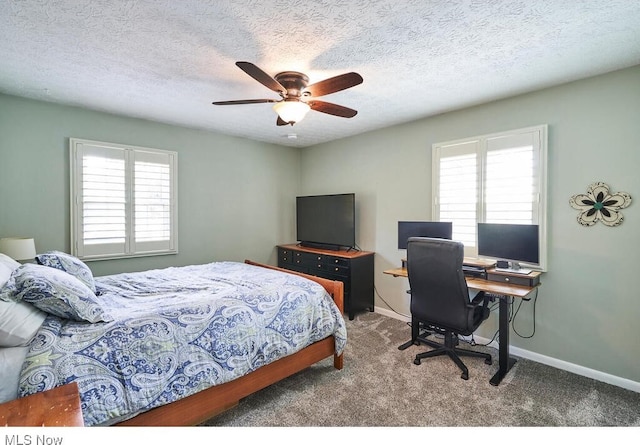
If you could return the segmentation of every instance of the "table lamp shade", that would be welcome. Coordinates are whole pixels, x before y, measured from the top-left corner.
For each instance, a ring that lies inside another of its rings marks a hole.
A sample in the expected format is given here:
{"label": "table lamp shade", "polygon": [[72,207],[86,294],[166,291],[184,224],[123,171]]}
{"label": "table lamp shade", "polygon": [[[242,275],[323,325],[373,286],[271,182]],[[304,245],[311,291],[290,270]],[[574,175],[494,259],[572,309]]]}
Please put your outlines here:
{"label": "table lamp shade", "polygon": [[33,238],[8,237],[10,238],[0,238],[0,252],[16,260],[31,260],[35,258],[36,254],[35,243]]}

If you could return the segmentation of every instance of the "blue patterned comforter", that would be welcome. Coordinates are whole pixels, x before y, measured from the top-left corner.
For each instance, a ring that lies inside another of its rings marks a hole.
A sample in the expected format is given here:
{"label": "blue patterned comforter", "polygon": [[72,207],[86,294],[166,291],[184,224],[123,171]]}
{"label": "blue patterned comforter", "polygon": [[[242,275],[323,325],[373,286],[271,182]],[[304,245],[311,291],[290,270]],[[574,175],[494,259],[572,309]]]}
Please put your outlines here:
{"label": "blue patterned comforter", "polygon": [[87,323],[49,316],[31,344],[21,375],[19,393],[23,396],[75,381],[79,386],[85,425],[108,425],[132,417],[136,414],[190,395],[214,385],[218,385],[244,375],[264,365],[296,352],[316,341],[334,334],[337,352],[342,352],[346,342],[346,329],[342,315],[324,289],[316,283],[294,275],[242,263],[218,262],[209,264],[121,274],[95,278],[101,303],[115,320],[111,322]]}

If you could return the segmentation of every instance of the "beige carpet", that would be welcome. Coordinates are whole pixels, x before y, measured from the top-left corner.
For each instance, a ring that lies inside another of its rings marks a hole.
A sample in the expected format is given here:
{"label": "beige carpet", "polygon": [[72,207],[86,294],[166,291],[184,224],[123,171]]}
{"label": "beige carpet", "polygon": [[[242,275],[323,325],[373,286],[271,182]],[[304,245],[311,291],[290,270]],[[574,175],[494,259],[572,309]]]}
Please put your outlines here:
{"label": "beige carpet", "polygon": [[209,421],[206,425],[255,427],[288,426],[581,426],[640,426],[640,394],[521,358],[497,388],[488,384],[497,367],[497,351],[491,348],[483,348],[493,354],[494,364],[486,365],[482,359],[464,357],[463,361],[469,369],[469,381],[461,380],[459,369],[446,357],[426,359],[421,365],[412,364],[415,354],[428,349],[424,344],[400,351],[396,348],[410,338],[410,328],[404,322],[373,313],[364,313],[347,322],[348,336],[344,370],[338,371],[332,367],[332,359],[328,359],[283,381],[245,399],[235,408]]}

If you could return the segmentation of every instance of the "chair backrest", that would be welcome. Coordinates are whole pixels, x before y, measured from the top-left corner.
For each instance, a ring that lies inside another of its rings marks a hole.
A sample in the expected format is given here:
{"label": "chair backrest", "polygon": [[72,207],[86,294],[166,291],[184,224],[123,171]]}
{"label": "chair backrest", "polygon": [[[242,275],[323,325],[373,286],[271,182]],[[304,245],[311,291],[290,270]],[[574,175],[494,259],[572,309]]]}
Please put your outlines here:
{"label": "chair backrest", "polygon": [[462,268],[464,252],[463,244],[453,240],[414,237],[409,239],[407,249],[407,263],[408,277],[411,295],[411,315],[421,321],[460,332],[467,331],[471,328],[470,323],[469,311],[474,309],[470,308],[468,289]]}

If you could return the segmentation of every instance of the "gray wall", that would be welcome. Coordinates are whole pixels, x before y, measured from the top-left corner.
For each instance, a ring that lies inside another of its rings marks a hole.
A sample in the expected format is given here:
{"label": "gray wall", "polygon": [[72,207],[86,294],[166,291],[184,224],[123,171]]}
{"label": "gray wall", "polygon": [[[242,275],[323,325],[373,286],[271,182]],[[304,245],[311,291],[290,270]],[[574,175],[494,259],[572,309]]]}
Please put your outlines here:
{"label": "gray wall", "polygon": [[222,260],[242,260],[246,258],[266,262],[275,262],[275,245],[290,240],[294,229],[295,196],[299,186],[299,150],[200,131],[63,106],[0,95],[0,236],[26,236],[35,238],[37,252],[54,249],[70,252],[69,163],[69,138],[73,137],[178,151],[179,235],[179,254],[143,258],[90,262],[90,266],[96,275]]}
{"label": "gray wall", "polygon": [[[355,192],[358,212],[358,244],[361,249],[375,251],[376,306],[408,314],[407,279],[383,275],[383,270],[399,266],[406,252],[397,250],[397,220],[427,219],[431,218],[431,147],[433,143],[542,124],[549,124],[548,170],[549,272],[544,274],[535,310],[535,334],[530,340],[511,334],[511,344],[522,349],[640,383],[640,346],[637,328],[640,317],[640,299],[635,284],[640,264],[640,203],[636,202],[623,211],[626,220],[620,227],[610,228],[600,224],[587,228],[579,226],[576,220],[578,213],[569,206],[569,196],[585,192],[589,184],[598,181],[608,182],[613,191],[625,191],[638,201],[640,192],[640,65],[632,68],[501,101],[449,113],[302,150],[302,193]],[[533,330],[534,304],[523,305],[515,320],[515,327],[524,338]],[[497,326],[497,317],[493,315],[478,333],[485,338],[492,338]]]}

